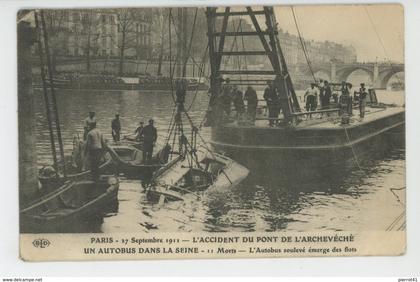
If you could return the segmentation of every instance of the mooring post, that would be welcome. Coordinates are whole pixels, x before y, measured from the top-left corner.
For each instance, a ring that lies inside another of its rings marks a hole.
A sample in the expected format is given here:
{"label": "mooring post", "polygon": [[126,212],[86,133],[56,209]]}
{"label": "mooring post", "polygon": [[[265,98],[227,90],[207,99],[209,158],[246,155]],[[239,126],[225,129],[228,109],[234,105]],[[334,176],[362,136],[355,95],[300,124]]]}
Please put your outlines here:
{"label": "mooring post", "polygon": [[23,206],[35,196],[38,190],[38,175],[36,149],[36,138],[35,115],[34,100],[32,88],[32,80],[31,53],[30,49],[34,41],[34,32],[28,21],[20,21],[18,24],[18,53],[18,118],[19,150],[19,192],[20,206]]}

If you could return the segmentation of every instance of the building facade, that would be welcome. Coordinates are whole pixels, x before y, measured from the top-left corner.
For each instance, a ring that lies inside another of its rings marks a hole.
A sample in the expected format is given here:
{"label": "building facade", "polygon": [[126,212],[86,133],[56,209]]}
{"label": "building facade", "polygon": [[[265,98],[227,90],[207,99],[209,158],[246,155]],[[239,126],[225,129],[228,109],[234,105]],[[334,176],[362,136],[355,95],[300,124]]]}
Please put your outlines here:
{"label": "building facade", "polygon": [[[63,57],[82,57],[88,54],[93,57],[119,57],[122,37],[121,30],[120,14],[118,9],[80,9],[62,10],[45,10],[45,16],[47,29],[50,37],[50,43],[53,55]],[[125,48],[125,56],[142,59],[148,55],[151,49],[150,31],[151,19],[145,11],[130,15],[130,22],[126,33],[128,43]]]}
{"label": "building facade", "polygon": [[[303,39],[304,45],[307,51],[307,56],[311,63],[316,64],[321,64],[328,63],[332,61],[344,63],[352,63],[357,61],[357,56],[355,48],[352,46],[346,46],[338,43],[327,41],[323,42]],[[286,61],[288,65],[293,65],[306,64],[306,60],[302,45],[298,37],[282,30],[279,30],[279,38],[281,46],[285,56]]]}

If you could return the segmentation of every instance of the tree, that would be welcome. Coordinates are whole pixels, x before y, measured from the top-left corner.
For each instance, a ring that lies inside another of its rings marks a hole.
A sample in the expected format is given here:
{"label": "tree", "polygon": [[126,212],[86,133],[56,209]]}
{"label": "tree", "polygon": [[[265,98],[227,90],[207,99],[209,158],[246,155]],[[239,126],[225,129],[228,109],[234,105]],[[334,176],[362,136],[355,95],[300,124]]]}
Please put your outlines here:
{"label": "tree", "polygon": [[[99,37],[99,33],[95,31],[97,26],[96,11],[95,13],[93,9],[83,13],[81,21],[82,27],[82,32],[81,30],[82,35],[87,38],[84,42],[83,50],[86,57],[86,70],[89,74],[91,66],[91,54],[98,50],[96,44]],[[95,48],[92,47],[95,45]]]}
{"label": "tree", "polygon": [[130,38],[130,32],[132,32],[132,29],[134,24],[134,20],[135,16],[133,11],[129,9],[118,9],[118,28],[120,35],[121,33],[121,38],[119,46],[120,51],[119,66],[119,75],[122,76],[124,72],[124,68],[125,52],[129,47],[130,42],[132,42],[132,38]]}
{"label": "tree", "polygon": [[65,55],[62,50],[65,50],[65,44],[67,36],[69,30],[65,23],[68,17],[68,11],[64,10],[44,10],[45,19],[47,32],[49,37],[49,43],[52,68],[54,72],[56,71],[57,57],[61,55]]}

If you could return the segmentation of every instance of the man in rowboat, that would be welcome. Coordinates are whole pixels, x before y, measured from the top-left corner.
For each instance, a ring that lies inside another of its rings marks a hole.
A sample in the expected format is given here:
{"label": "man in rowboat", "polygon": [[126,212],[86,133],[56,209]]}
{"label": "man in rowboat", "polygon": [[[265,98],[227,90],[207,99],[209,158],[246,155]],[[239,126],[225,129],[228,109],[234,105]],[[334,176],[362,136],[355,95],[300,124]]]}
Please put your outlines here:
{"label": "man in rowboat", "polygon": [[91,173],[93,181],[99,181],[99,167],[101,158],[103,154],[104,150],[107,146],[104,138],[101,132],[96,127],[96,122],[90,124],[91,127],[87,135],[86,139],[86,143],[85,150],[86,150],[85,155],[87,155],[89,159]]}
{"label": "man in rowboat", "polygon": [[144,126],[144,122],[142,121],[140,121],[139,125],[136,129],[134,133],[135,133],[136,137],[136,139],[138,142],[142,142],[143,140],[142,131],[143,133]]}
{"label": "man in rowboat", "polygon": [[114,142],[119,142],[120,140],[121,125],[119,117],[119,114],[116,114],[114,119],[112,120],[111,127],[112,131],[112,135]]}
{"label": "man in rowboat", "polygon": [[154,123],[153,119],[150,119],[148,125],[144,127],[144,128],[141,134],[142,134],[143,138],[143,159],[145,164],[147,164],[151,163],[153,154],[153,148],[156,142],[157,138],[157,131],[155,127],[154,128]]}
{"label": "man in rowboat", "polygon": [[84,140],[86,140],[87,135],[90,129],[91,129],[91,126],[94,122],[96,125],[96,121],[95,112],[91,111],[90,110],[89,115],[84,121],[85,122],[84,129]]}

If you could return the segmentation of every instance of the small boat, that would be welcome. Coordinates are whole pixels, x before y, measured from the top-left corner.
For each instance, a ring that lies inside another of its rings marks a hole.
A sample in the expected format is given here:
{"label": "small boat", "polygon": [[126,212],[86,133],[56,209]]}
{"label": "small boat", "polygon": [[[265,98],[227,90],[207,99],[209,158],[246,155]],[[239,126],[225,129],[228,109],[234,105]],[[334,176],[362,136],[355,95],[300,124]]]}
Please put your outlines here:
{"label": "small boat", "polygon": [[195,166],[191,166],[191,159],[179,157],[175,159],[166,166],[156,171],[147,190],[147,196],[150,201],[158,202],[163,205],[163,202],[184,200],[186,195],[193,195],[198,199],[202,198],[200,192],[225,191],[234,187],[246,178],[249,173],[248,169],[231,159],[223,155],[215,153],[210,151],[205,153],[200,151],[197,158],[198,162]]}
{"label": "small boat", "polygon": [[81,181],[69,181],[55,191],[51,192],[25,207],[20,212],[20,224],[21,232],[28,233],[67,232],[71,232],[80,225],[81,222],[85,222],[96,219],[102,219],[103,215],[110,211],[110,207],[117,205],[119,200],[117,198],[119,186],[119,182],[117,178],[112,176],[101,176],[99,182],[95,182],[87,180]]}
{"label": "small boat", "polygon": [[[58,176],[53,168],[49,166],[41,168],[39,172],[38,178],[44,191],[48,193],[58,188],[64,184],[67,180],[76,181],[85,180],[90,179],[91,175],[91,170],[83,170],[75,165],[74,161],[69,161],[66,167],[67,174],[65,178],[61,173]],[[115,170],[115,164],[110,154],[108,152],[104,154],[99,167],[99,175],[107,175],[114,174]]]}
{"label": "small boat", "polygon": [[108,148],[108,152],[112,158],[116,168],[116,173],[123,173],[127,178],[131,178],[143,180],[146,178],[150,178],[153,172],[159,168],[167,162],[168,148],[166,147],[156,153],[152,160],[151,164],[146,164],[143,159],[143,151],[139,149],[132,146],[126,145],[110,145]]}
{"label": "small boat", "polygon": [[129,134],[131,135],[127,135],[123,136],[122,141],[119,142],[119,144],[124,144],[132,146],[140,150],[143,150],[143,141],[138,139],[137,134]]}

